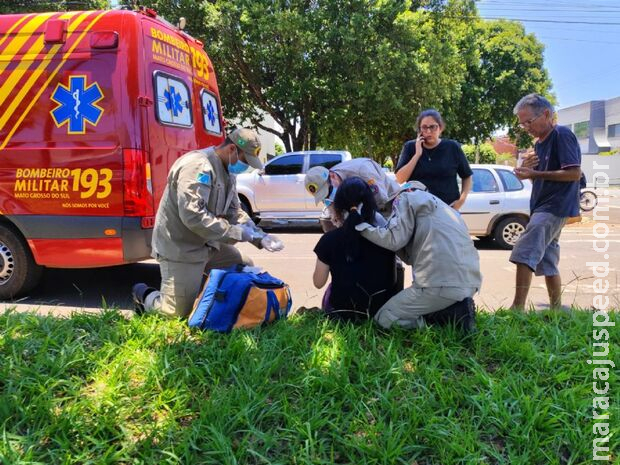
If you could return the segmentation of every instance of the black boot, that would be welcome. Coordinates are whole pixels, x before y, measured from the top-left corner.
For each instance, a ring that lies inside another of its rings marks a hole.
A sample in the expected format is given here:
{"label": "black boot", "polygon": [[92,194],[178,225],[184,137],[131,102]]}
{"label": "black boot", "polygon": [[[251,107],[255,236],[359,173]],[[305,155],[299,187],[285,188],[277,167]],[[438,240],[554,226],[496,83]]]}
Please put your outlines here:
{"label": "black boot", "polygon": [[426,324],[433,326],[447,326],[445,325],[453,324],[467,333],[471,332],[475,330],[475,305],[472,298],[467,298],[449,306],[442,310],[425,315],[424,317]]}
{"label": "black boot", "polygon": [[136,283],[132,288],[132,296],[134,304],[134,310],[136,314],[141,315],[145,312],[144,302],[146,298],[151,292],[156,291],[156,289],[148,286],[144,283]]}

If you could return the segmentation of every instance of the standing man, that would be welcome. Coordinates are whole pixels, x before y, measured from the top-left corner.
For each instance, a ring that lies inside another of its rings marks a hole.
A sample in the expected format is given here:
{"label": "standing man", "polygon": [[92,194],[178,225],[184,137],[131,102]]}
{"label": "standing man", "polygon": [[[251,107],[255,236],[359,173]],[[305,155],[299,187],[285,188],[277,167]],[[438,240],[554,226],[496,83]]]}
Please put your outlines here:
{"label": "standing man", "polygon": [[330,169],[320,166],[316,166],[308,170],[305,179],[305,188],[314,198],[316,203],[324,202],[326,207],[321,218],[321,223],[325,231],[334,229],[331,205],[338,187],[344,180],[353,177],[360,177],[369,185],[373,193],[379,211],[386,216],[391,212],[391,205],[389,201],[401,190],[401,186],[394,180],[389,178],[380,165],[373,160],[366,158],[357,158],[339,163]]}
{"label": "standing man", "polygon": [[558,267],[560,255],[559,239],[561,231],[568,218],[579,215],[579,181],[581,174],[581,154],[579,145],[575,136],[567,127],[559,126],[554,123],[554,110],[549,101],[538,94],[529,94],[521,99],[514,108],[514,113],[518,118],[520,126],[537,139],[535,146],[535,152],[539,164],[535,167],[515,167],[515,174],[521,179],[531,179],[533,184],[530,205],[531,216],[526,229],[513,249],[509,260],[516,265],[516,283],[515,296],[511,308],[522,310],[525,305],[531,283],[533,271],[537,276],[544,275],[550,301],[550,308],[557,308],[561,306],[561,279]]}
{"label": "standing man", "polygon": [[139,282],[133,288],[133,296],[137,312],[151,311],[172,317],[188,317],[200,288],[204,272],[214,268],[223,268],[236,264],[252,265],[252,260],[232,245],[238,242],[247,241],[271,251],[280,251],[284,245],[274,236],[268,235],[258,228],[241,208],[236,189],[236,175],[252,167],[259,169],[263,166],[258,157],[261,146],[257,133],[244,127],[233,131],[219,146],[190,152],[177,159],[169,171],[166,187],[157,212],[152,242],[153,256],[159,262],[162,280],[160,292]]}

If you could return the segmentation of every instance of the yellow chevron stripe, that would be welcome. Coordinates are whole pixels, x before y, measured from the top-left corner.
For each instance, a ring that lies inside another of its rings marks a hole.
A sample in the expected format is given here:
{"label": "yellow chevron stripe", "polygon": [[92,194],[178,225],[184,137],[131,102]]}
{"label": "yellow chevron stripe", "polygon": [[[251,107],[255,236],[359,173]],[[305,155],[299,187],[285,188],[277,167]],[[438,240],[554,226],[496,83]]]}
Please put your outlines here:
{"label": "yellow chevron stripe", "polygon": [[28,19],[32,17],[32,14],[22,16],[13,26],[12,25],[6,33],[0,40],[0,45],[1,47],[4,43],[9,37],[12,32],[21,24]]}
{"label": "yellow chevron stripe", "polygon": [[[0,89],[0,105],[2,105],[23,77],[31,63],[43,50],[45,45],[44,40],[44,35],[41,33],[35,42],[24,55],[20,55],[20,65],[25,62],[27,66],[19,66],[7,77],[4,84]],[[49,51],[44,60],[54,55],[61,48],[62,44],[55,44]],[[12,57],[8,54],[3,54],[2,60],[8,59],[5,66],[10,62]],[[75,22],[81,23],[87,13],[85,13]],[[68,32],[75,30],[75,26],[71,24]],[[22,45],[32,35],[32,33],[22,41]],[[3,70],[2,63],[0,63],[0,74]],[[5,124],[0,123],[0,130]],[[70,16],[74,16],[78,13],[71,13]],[[16,48],[16,52],[20,50],[20,48]],[[43,61],[38,68],[45,62]],[[48,65],[46,63],[43,68]]]}
{"label": "yellow chevron stripe", "polygon": [[9,141],[17,130],[34,105],[37,103],[41,95],[58,73],[64,64],[88,32],[106,12],[101,12],[91,21],[72,46],[63,56],[62,60],[50,74],[45,82],[40,88],[26,109],[10,131],[4,141],[0,145],[0,150],[5,148]]}
{"label": "yellow chevron stripe", "polygon": [[[8,108],[0,118],[0,130],[2,130],[9,118],[13,115],[14,111],[34,85],[40,76],[48,66],[52,57],[57,54],[63,44],[57,44],[51,47],[49,51],[34,70],[30,74],[27,81],[23,84],[18,92],[14,93],[17,83],[19,83],[28,70],[32,62],[44,48],[44,36],[41,34],[20,62],[18,66],[7,79],[5,83],[0,89],[0,105],[4,104],[5,100],[10,96],[12,100]],[[69,25],[67,33],[68,38],[87,17],[90,13],[83,13],[74,21]]]}
{"label": "yellow chevron stripe", "polygon": [[[4,71],[10,62],[14,59],[16,54],[41,24],[51,17],[55,13],[47,13],[43,14],[38,14],[31,20],[20,30],[18,35],[12,40],[2,52],[0,64],[0,74]],[[7,84],[9,84],[9,80],[7,80]]]}

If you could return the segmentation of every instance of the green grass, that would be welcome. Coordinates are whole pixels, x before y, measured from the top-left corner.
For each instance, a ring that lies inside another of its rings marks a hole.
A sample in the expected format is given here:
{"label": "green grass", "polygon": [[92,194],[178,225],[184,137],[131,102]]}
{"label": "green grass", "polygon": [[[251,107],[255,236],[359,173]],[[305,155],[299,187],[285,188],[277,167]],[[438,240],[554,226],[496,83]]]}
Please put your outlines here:
{"label": "green grass", "polygon": [[[268,327],[224,335],[191,331],[181,322],[151,317],[125,319],[115,311],[107,311],[100,315],[76,314],[69,320],[8,312],[0,317],[0,463],[13,464],[386,464],[428,465],[477,464],[543,465],[592,463],[592,367],[586,364],[592,353],[592,319],[589,311],[522,313],[501,312],[479,316],[477,333],[465,339],[452,328],[386,332],[371,324],[355,326],[330,323],[311,312]],[[617,451],[620,437],[618,376],[611,376],[612,450]],[[617,331],[611,327],[610,356],[620,367]]]}

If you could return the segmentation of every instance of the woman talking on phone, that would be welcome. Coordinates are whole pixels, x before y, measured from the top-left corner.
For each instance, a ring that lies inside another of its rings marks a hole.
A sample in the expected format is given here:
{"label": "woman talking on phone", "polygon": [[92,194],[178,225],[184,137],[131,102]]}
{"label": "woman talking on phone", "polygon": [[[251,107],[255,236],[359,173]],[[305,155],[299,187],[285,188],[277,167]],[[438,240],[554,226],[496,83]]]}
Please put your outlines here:
{"label": "woman talking on phone", "polygon": [[[401,184],[411,180],[419,181],[426,185],[429,192],[457,210],[463,205],[472,186],[472,171],[459,143],[453,140],[440,138],[445,126],[440,113],[433,109],[428,109],[421,112],[416,120],[417,138],[406,142],[401,151],[395,173],[397,181]],[[462,180],[462,190],[460,193],[456,177],[457,173]]]}

